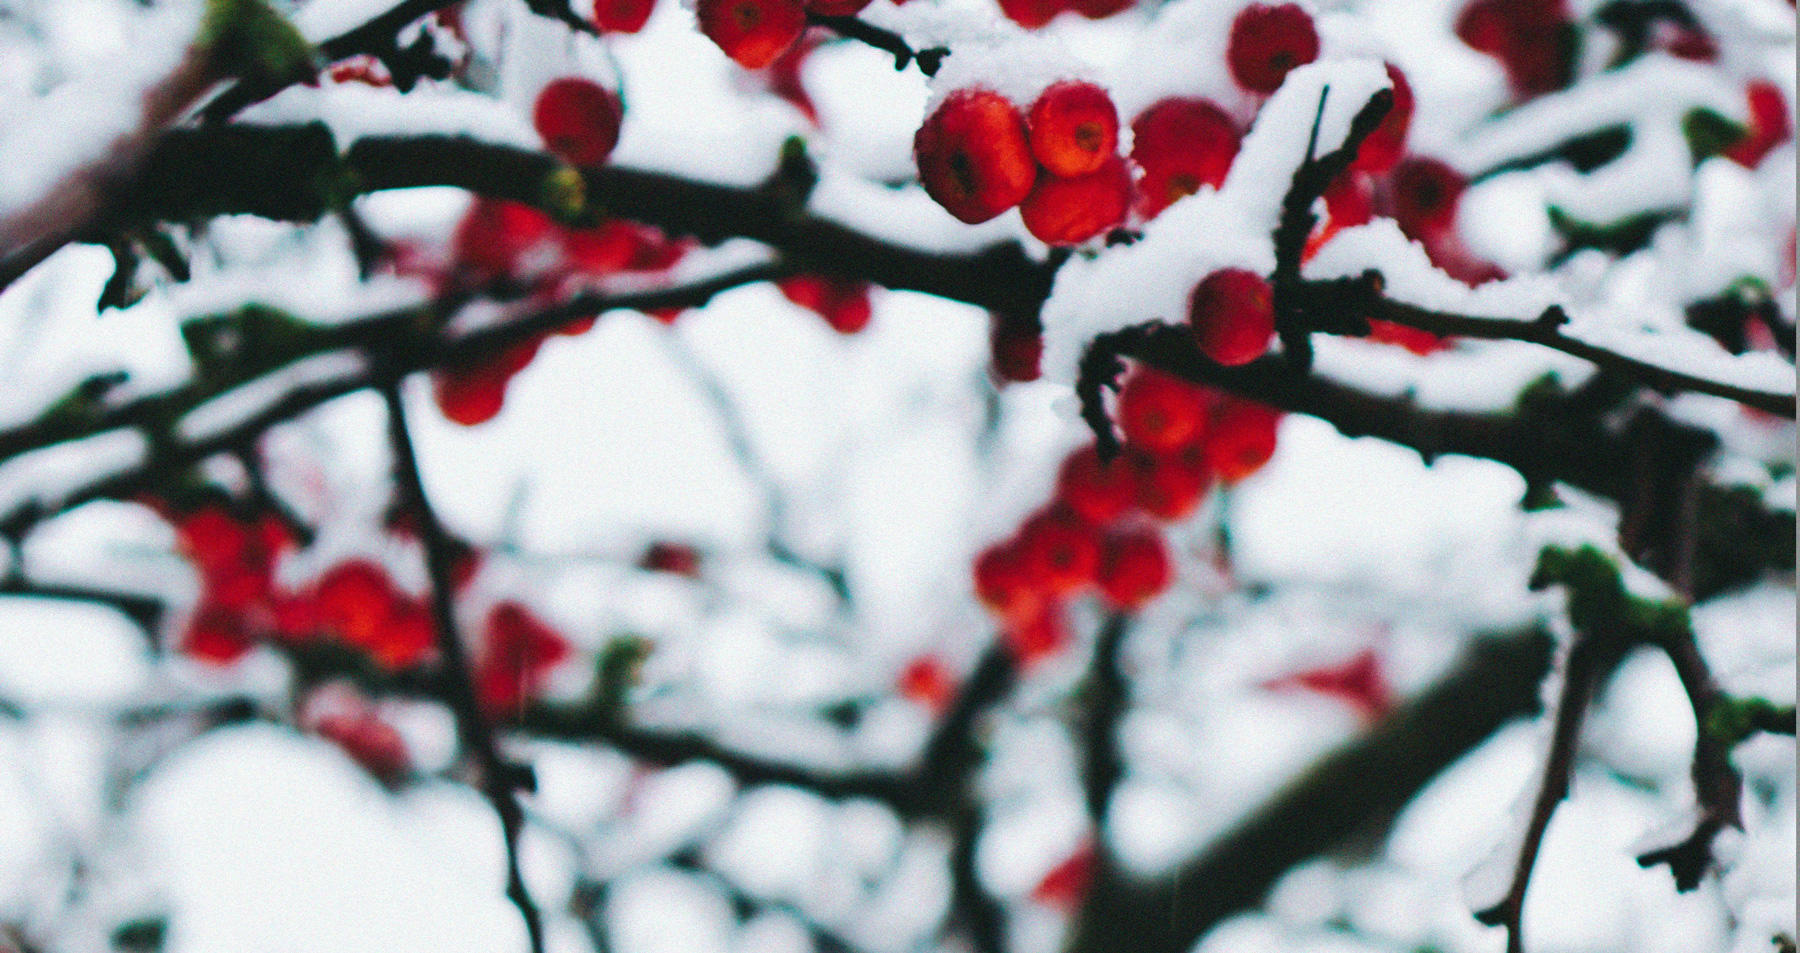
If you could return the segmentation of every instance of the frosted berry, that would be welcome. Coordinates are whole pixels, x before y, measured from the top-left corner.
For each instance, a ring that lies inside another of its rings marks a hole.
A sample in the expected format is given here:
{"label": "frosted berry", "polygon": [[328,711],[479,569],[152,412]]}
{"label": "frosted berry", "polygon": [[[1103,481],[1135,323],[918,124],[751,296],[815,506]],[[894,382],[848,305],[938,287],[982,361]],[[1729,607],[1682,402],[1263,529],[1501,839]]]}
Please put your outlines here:
{"label": "frosted berry", "polygon": [[1319,56],[1320,44],[1311,16],[1294,3],[1271,5],[1253,3],[1240,12],[1234,20],[1229,37],[1227,60],[1234,79],[1243,89],[1269,95],[1280,87],[1288,72],[1298,66],[1313,62]]}
{"label": "frosted berry", "polygon": [[1193,334],[1201,351],[1218,363],[1229,366],[1245,364],[1263,355],[1274,332],[1274,315],[1271,286],[1260,275],[1243,269],[1227,268],[1211,273],[1196,286],[1190,297],[1188,316]]}
{"label": "frosted berry", "polygon": [[1037,164],[1029,148],[1024,120],[1016,106],[1000,94],[987,89],[969,88],[953,92],[925,121],[915,136],[914,151],[921,183],[929,195],[955,218],[970,224],[985,222],[1022,202],[1036,182]]}

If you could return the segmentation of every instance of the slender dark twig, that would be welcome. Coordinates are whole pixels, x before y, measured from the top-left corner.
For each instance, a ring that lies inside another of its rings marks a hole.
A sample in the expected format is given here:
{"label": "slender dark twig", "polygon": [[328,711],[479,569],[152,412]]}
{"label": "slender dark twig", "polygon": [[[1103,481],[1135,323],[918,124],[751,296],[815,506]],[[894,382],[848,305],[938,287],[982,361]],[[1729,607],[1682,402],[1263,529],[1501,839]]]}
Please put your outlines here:
{"label": "slender dark twig", "polygon": [[1695,718],[1697,733],[1691,772],[1699,811],[1692,833],[1675,844],[1643,854],[1637,860],[1644,867],[1667,863],[1680,891],[1694,890],[1713,861],[1712,847],[1716,836],[1726,828],[1742,828],[1740,804],[1743,778],[1730,761],[1731,741],[1720,737],[1713,729],[1712,714],[1725,698],[1699,648],[1691,628],[1687,627],[1663,639],[1660,646],[1670,659],[1690,701]]}
{"label": "slender dark twig", "polygon": [[1604,673],[1603,647],[1589,633],[1578,633],[1567,655],[1552,728],[1551,741],[1540,785],[1534,800],[1506,894],[1497,904],[1476,912],[1475,917],[1485,924],[1507,928],[1507,953],[1524,953],[1522,922],[1525,897],[1545,833],[1558,805],[1568,796],[1581,727],[1597,685]]}
{"label": "slender dark twig", "polygon": [[507,858],[506,895],[521,913],[532,953],[544,953],[542,918],[523,881],[519,859],[519,840],[525,819],[515,791],[528,781],[528,772],[504,759],[475,690],[471,663],[456,624],[452,579],[454,555],[452,542],[440,524],[426,494],[405,416],[398,375],[382,383],[381,390],[388,409],[388,425],[397,478],[403,495],[416,520],[425,549],[431,582],[431,602],[444,676],[445,699],[454,713],[460,739],[474,763],[477,785],[499,816]]}
{"label": "slender dark twig", "polygon": [[1121,651],[1130,626],[1130,616],[1116,611],[1108,615],[1099,632],[1085,692],[1086,710],[1081,727],[1082,775],[1084,793],[1090,818],[1097,825],[1103,825],[1113,793],[1123,772],[1123,760],[1116,736],[1118,724],[1126,709],[1129,686],[1121,662]]}
{"label": "slender dark twig", "polygon": [[1072,935],[1062,948],[1068,953],[1187,953],[1207,931],[1231,915],[1253,907],[1284,872],[1368,827],[1389,819],[1438,773],[1512,719],[1533,714],[1539,706],[1538,685],[1549,665],[1552,639],[1540,629],[1477,638],[1451,674],[1362,735],[1314,764],[1197,856],[1167,874],[1143,880],[1121,868],[1101,839],[1097,870]]}
{"label": "slender dark twig", "polygon": [[1603,370],[1625,375],[1657,390],[1669,393],[1687,391],[1725,398],[1779,416],[1794,420],[1796,408],[1795,394],[1753,389],[1660,365],[1566,335],[1562,330],[1570,320],[1561,307],[1551,306],[1532,321],[1453,314],[1436,311],[1384,297],[1380,273],[1373,271],[1347,281],[1304,281],[1301,287],[1313,313],[1336,312],[1346,319],[1357,314],[1445,336],[1492,340],[1513,340],[1536,344],[1586,360]]}
{"label": "slender dark twig", "polygon": [[895,56],[895,70],[899,71],[916,62],[921,72],[928,77],[935,76],[944,58],[950,54],[950,49],[943,47],[915,50],[897,33],[868,23],[854,16],[834,16],[808,12],[807,23],[828,29],[847,39],[856,40]]}

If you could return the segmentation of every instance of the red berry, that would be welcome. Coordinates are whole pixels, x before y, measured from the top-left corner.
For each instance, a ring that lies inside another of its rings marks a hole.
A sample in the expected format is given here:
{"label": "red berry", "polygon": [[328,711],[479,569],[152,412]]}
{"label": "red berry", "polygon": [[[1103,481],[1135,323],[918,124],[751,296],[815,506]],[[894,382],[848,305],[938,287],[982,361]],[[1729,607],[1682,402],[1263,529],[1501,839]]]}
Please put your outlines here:
{"label": "red berry", "polygon": [[254,638],[246,629],[243,618],[237,611],[217,605],[203,603],[189,619],[181,638],[181,646],[184,652],[201,661],[215,665],[224,665],[234,662],[247,652],[254,643]]}
{"label": "red berry", "polygon": [[789,300],[822,316],[833,329],[845,334],[853,334],[866,327],[872,316],[868,283],[859,280],[813,275],[797,275],[782,280],[777,286]]}
{"label": "red berry", "polygon": [[1129,467],[1119,459],[1103,465],[1095,447],[1091,444],[1071,453],[1062,464],[1057,481],[1057,498],[1085,520],[1096,525],[1105,525],[1119,518],[1133,505],[1137,485]]}
{"label": "red berry", "polygon": [[955,688],[954,680],[937,656],[927,655],[914,659],[901,673],[897,682],[897,690],[901,696],[924,705],[936,714],[945,710],[953,699]]}
{"label": "red berry", "polygon": [[576,272],[586,275],[605,276],[629,269],[637,252],[639,240],[637,228],[630,223],[617,220],[610,220],[594,227],[560,230],[558,237],[567,261]]}
{"label": "red berry", "polygon": [[1068,858],[1049,871],[1032,891],[1031,898],[1036,902],[1066,913],[1071,913],[1080,908],[1093,876],[1096,860],[1093,846],[1084,846]]}
{"label": "red berry", "polygon": [[1210,406],[1210,393],[1204,389],[1168,374],[1148,367],[1141,368],[1128,379],[1121,390],[1118,405],[1118,421],[1127,445],[1154,451],[1169,451],[1195,440],[1202,432]]}
{"label": "red berry", "polygon": [[1425,241],[1449,233],[1454,225],[1458,202],[1468,183],[1465,178],[1445,163],[1435,159],[1415,157],[1401,162],[1393,171],[1390,181],[1390,203],[1392,216],[1406,236]]}
{"label": "red berry", "polygon": [[1212,479],[1212,473],[1203,443],[1192,442],[1173,450],[1160,452],[1130,451],[1127,456],[1136,478],[1136,504],[1145,513],[1161,521],[1172,522],[1186,518],[1198,507]]}
{"label": "red berry", "polygon": [[1036,185],[1023,202],[1020,209],[1023,222],[1034,237],[1053,245],[1075,245],[1101,235],[1124,221],[1132,200],[1132,185],[1130,173],[1123,159],[1114,156],[1093,173],[1071,178],[1062,178],[1046,173],[1040,175]]}
{"label": "red berry", "polygon": [[1578,35],[1563,0],[1475,0],[1462,10],[1455,25],[1456,35],[1471,47],[1500,59],[1515,93],[1526,98],[1566,87],[1572,79]]}
{"label": "red berry", "polygon": [[928,194],[953,216],[966,223],[975,224],[989,220],[1024,201],[1036,181],[1037,165],[1030,152],[1023,116],[1010,100],[991,90],[970,87],[950,94],[932,115],[927,118],[915,136],[914,151],[921,182]]}
{"label": "red berry", "polygon": [[1036,582],[1026,564],[1021,547],[1015,539],[991,545],[976,557],[973,567],[973,579],[977,597],[994,613],[1006,617],[1024,616],[1039,602]]}
{"label": "red berry", "polygon": [[758,69],[768,66],[790,48],[801,36],[806,26],[806,11],[800,0],[697,0],[696,13],[701,31],[734,61],[747,69]]}
{"label": "red berry", "polygon": [[435,401],[447,419],[464,426],[473,426],[490,420],[501,411],[509,381],[534,358],[543,341],[542,335],[510,346],[496,355],[483,357],[471,362],[456,361],[448,362],[431,373]]}
{"label": "red berry", "polygon": [[803,68],[811,52],[824,42],[814,32],[803,35],[801,40],[796,43],[764,70],[763,79],[772,93],[793,105],[816,127],[819,121],[816,107],[803,81]]}
{"label": "red berry", "polygon": [[520,271],[526,257],[551,238],[555,225],[546,214],[528,205],[504,200],[477,197],[457,227],[452,243],[454,262],[479,284],[514,276]]}
{"label": "red berry", "polygon": [[1755,168],[1770,151],[1790,138],[1792,134],[1787,106],[1779,88],[1765,80],[1758,80],[1749,84],[1746,90],[1749,124],[1745,137],[1723,153],[1730,159],[1748,168]]}
{"label": "red berry", "polygon": [[1132,122],[1133,142],[1131,157],[1145,173],[1139,187],[1141,213],[1151,218],[1178,199],[1198,191],[1203,186],[1218,187],[1224,180],[1239,149],[1240,135],[1236,125],[1224,111],[1208,100],[1196,98],[1166,98],[1152,105]]}
{"label": "red berry", "polygon": [[1228,484],[1237,482],[1259,470],[1274,455],[1281,412],[1273,408],[1222,393],[1218,399],[1211,426],[1203,447],[1207,468],[1222,482]]}
{"label": "red berry", "polygon": [[1461,10],[1454,27],[1455,33],[1465,44],[1478,51],[1492,55],[1499,55],[1511,45],[1511,25],[1505,9],[1509,0],[1475,0]]}
{"label": "red berry", "polygon": [[540,688],[547,673],[570,653],[570,647],[563,637],[520,604],[508,601],[495,605],[486,619],[484,644],[477,666],[477,690],[488,711],[499,712],[515,708]]}
{"label": "red berry", "polygon": [[646,570],[663,572],[695,578],[699,575],[700,556],[694,548],[684,544],[661,541],[651,544],[639,561],[638,566]]}
{"label": "red berry", "polygon": [[824,16],[847,17],[855,16],[870,4],[873,0],[806,0],[805,4],[807,11]]}
{"label": "red berry", "polygon": [[1052,507],[1028,519],[1019,530],[1018,543],[1026,571],[1036,583],[1052,594],[1070,593],[1093,582],[1100,564],[1100,532],[1073,512],[1059,507]]}
{"label": "red berry", "polygon": [[1058,14],[1069,8],[1069,0],[998,0],[1002,13],[1014,22],[1028,29],[1035,29],[1046,25]]}
{"label": "red berry", "polygon": [[579,77],[563,77],[549,83],[538,93],[533,112],[534,127],[549,150],[574,165],[584,167],[599,166],[608,158],[618,141],[622,118],[622,106],[616,95],[593,82]]}
{"label": "red berry", "polygon": [[1413,92],[1403,73],[1389,62],[1385,68],[1393,90],[1393,106],[1382,121],[1363,143],[1351,165],[1351,169],[1376,175],[1391,169],[1405,153],[1406,139],[1415,105]]}
{"label": "red berry", "polygon": [[1062,81],[1049,86],[1032,105],[1028,119],[1030,144],[1034,156],[1043,167],[1055,176],[1069,178],[1097,172],[1116,154],[1119,128],[1117,111],[1109,95],[1100,87],[1084,81]]}
{"label": "red berry", "polygon": [[412,667],[431,654],[436,644],[436,628],[430,611],[422,600],[396,595],[389,603],[387,615],[374,640],[366,646],[376,661],[386,668],[398,670]]}
{"label": "red berry", "polygon": [[1253,3],[1239,13],[1232,24],[1227,53],[1227,58],[1233,77],[1240,86],[1252,92],[1271,94],[1280,87],[1288,72],[1298,66],[1313,62],[1319,55],[1319,39],[1311,17],[1297,5],[1290,3],[1275,5]]}
{"label": "red berry", "polygon": [[635,34],[643,28],[654,9],[655,0],[593,0],[593,21],[596,27],[603,32]]}
{"label": "red berry", "polygon": [[1029,667],[1059,652],[1069,643],[1071,636],[1061,604],[1055,600],[1037,604],[1032,611],[1021,617],[1008,618],[1001,634],[1002,640],[1020,667]]}
{"label": "red berry", "polygon": [[241,522],[220,506],[209,505],[179,518],[176,526],[178,544],[200,572],[205,602],[240,613],[271,598],[275,565],[282,553],[295,544],[285,524],[273,516],[265,515],[252,522]]}
{"label": "red berry", "polygon": [[1116,608],[1128,611],[1136,610],[1166,590],[1173,578],[1173,563],[1161,533],[1139,529],[1110,534],[1105,541],[1098,581],[1101,592]]}
{"label": "red berry", "polygon": [[339,563],[321,576],[314,587],[319,622],[329,631],[344,642],[370,650],[382,640],[384,627],[392,612],[392,605],[398,596],[385,569],[369,560],[357,559]]}
{"label": "red berry", "polygon": [[394,785],[412,771],[411,758],[403,738],[398,731],[372,711],[355,714],[331,714],[319,717],[312,728],[322,737],[331,741],[373,777],[384,784]]}
{"label": "red berry", "polygon": [[1135,0],[1074,0],[1071,7],[1082,16],[1091,19],[1103,19],[1132,8],[1135,4]]}
{"label": "red berry", "polygon": [[1452,346],[1446,339],[1419,329],[1386,321],[1370,320],[1369,340],[1396,345],[1423,357],[1447,349]]}
{"label": "red berry", "polygon": [[1263,355],[1274,332],[1274,319],[1271,287],[1260,275],[1243,269],[1227,268],[1212,273],[1199,283],[1190,296],[1188,320],[1200,350],[1218,363],[1229,366],[1245,364]]}

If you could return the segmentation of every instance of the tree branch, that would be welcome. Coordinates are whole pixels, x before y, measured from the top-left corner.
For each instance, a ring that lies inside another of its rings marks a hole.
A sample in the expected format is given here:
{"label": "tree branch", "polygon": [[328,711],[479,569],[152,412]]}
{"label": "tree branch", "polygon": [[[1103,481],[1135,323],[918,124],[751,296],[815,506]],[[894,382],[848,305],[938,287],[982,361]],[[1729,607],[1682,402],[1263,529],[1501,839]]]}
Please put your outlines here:
{"label": "tree branch", "polygon": [[452,578],[455,553],[426,496],[399,389],[401,376],[398,370],[380,386],[388,411],[389,436],[402,495],[413,512],[425,548],[431,583],[431,600],[447,702],[455,716],[459,738],[475,765],[476,783],[499,817],[507,857],[506,894],[522,917],[532,953],[544,952],[542,918],[524,883],[519,862],[519,840],[523,825],[523,813],[515,792],[521,786],[530,787],[529,771],[503,759],[475,690],[472,667],[456,623]]}
{"label": "tree branch", "polygon": [[1360,319],[1377,319],[1423,330],[1437,335],[1492,340],[1513,340],[1536,344],[1586,360],[1602,370],[1622,375],[1664,393],[1687,391],[1725,398],[1788,419],[1796,418],[1795,394],[1746,388],[1645,361],[1566,335],[1561,329],[1570,321],[1560,306],[1551,306],[1532,321],[1449,314],[1389,299],[1382,294],[1383,280],[1378,271],[1370,271],[1359,277],[1340,281],[1306,281],[1300,287],[1313,314],[1331,312],[1333,328]]}
{"label": "tree branch", "polygon": [[1552,641],[1545,631],[1534,629],[1514,634],[1476,639],[1455,671],[1362,736],[1315,764],[1198,856],[1167,875],[1146,882],[1123,870],[1102,844],[1094,883],[1065,950],[1071,953],[1186,953],[1212,927],[1232,914],[1256,905],[1282,872],[1338,843],[1363,826],[1383,821],[1409,802],[1427,782],[1510,720],[1534,713],[1538,706],[1537,685],[1549,667]]}
{"label": "tree branch", "polygon": [[[1135,359],[1177,376],[1283,409],[1327,420],[1348,437],[1370,436],[1413,449],[1428,463],[1448,453],[1492,460],[1514,468],[1534,488],[1561,482],[1622,504],[1631,504],[1647,480],[1657,487],[1685,487],[1695,464],[1716,448],[1715,436],[1642,407],[1618,425],[1610,397],[1597,408],[1583,392],[1529,395],[1511,414],[1423,410],[1407,398],[1381,396],[1298,370],[1275,356],[1237,367],[1224,367],[1202,356],[1187,330],[1151,322],[1101,336],[1090,345],[1077,386],[1086,420],[1101,422],[1095,436],[1102,447],[1118,445],[1103,407],[1095,408],[1107,374],[1122,371],[1121,356]],[[1794,559],[1794,514],[1770,509],[1754,491],[1701,483],[1696,487],[1702,532],[1695,555],[1695,592],[1701,598],[1759,577],[1768,570],[1790,570]],[[1640,562],[1667,572],[1677,543],[1658,522],[1632,534],[1627,553]]]}
{"label": "tree branch", "polygon": [[935,76],[943,60],[951,51],[945,47],[934,47],[916,51],[897,33],[868,23],[854,16],[835,16],[808,12],[807,23],[828,29],[847,39],[856,40],[895,56],[895,70],[900,71],[916,61],[921,73],[928,77]]}

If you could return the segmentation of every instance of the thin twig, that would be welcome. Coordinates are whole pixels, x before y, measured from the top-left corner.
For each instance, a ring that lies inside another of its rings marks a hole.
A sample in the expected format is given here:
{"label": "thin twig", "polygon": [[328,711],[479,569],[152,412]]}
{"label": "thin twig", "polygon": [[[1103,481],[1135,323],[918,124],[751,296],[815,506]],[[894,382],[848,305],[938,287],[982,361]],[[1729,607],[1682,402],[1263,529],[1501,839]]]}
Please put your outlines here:
{"label": "thin twig", "polygon": [[1082,777],[1085,798],[1090,818],[1097,825],[1104,825],[1109,804],[1123,771],[1123,760],[1116,736],[1118,724],[1127,707],[1129,686],[1121,664],[1121,651],[1130,626],[1130,616],[1120,611],[1108,615],[1099,632],[1085,692],[1086,709],[1081,727]]}
{"label": "thin twig", "polygon": [[1505,926],[1508,938],[1507,953],[1524,953],[1522,922],[1525,897],[1545,833],[1558,805],[1568,796],[1582,724],[1598,683],[1607,669],[1602,645],[1592,633],[1577,633],[1568,653],[1553,722],[1551,741],[1538,791],[1535,796],[1507,892],[1499,902],[1474,914],[1478,920],[1491,926]]}
{"label": "thin twig", "polygon": [[453,712],[461,742],[474,762],[477,786],[492,805],[500,820],[507,861],[506,894],[522,915],[532,953],[545,951],[541,916],[523,881],[519,858],[519,840],[523,825],[523,813],[515,792],[526,776],[521,768],[504,760],[497,746],[492,727],[483,713],[473,680],[472,667],[456,623],[452,580],[454,555],[452,539],[444,532],[427,497],[404,412],[398,374],[382,382],[381,389],[388,411],[388,427],[398,483],[418,525],[431,580],[431,602],[444,678],[445,700]]}
{"label": "thin twig", "polygon": [[807,23],[828,29],[847,39],[858,41],[895,56],[895,71],[903,70],[915,62],[926,77],[936,76],[943,59],[951,53],[947,47],[934,47],[916,51],[897,33],[868,23],[854,16],[834,16],[808,12]]}
{"label": "thin twig", "polygon": [[1572,337],[1561,331],[1570,319],[1560,306],[1552,306],[1531,321],[1454,314],[1437,311],[1390,299],[1382,293],[1383,281],[1379,273],[1372,271],[1349,281],[1315,281],[1302,283],[1315,312],[1335,311],[1347,319],[1357,314],[1445,336],[1492,340],[1511,340],[1532,343],[1586,360],[1603,370],[1621,374],[1662,392],[1689,391],[1728,399],[1787,419],[1795,419],[1796,403],[1795,394],[1754,389],[1659,365]]}

